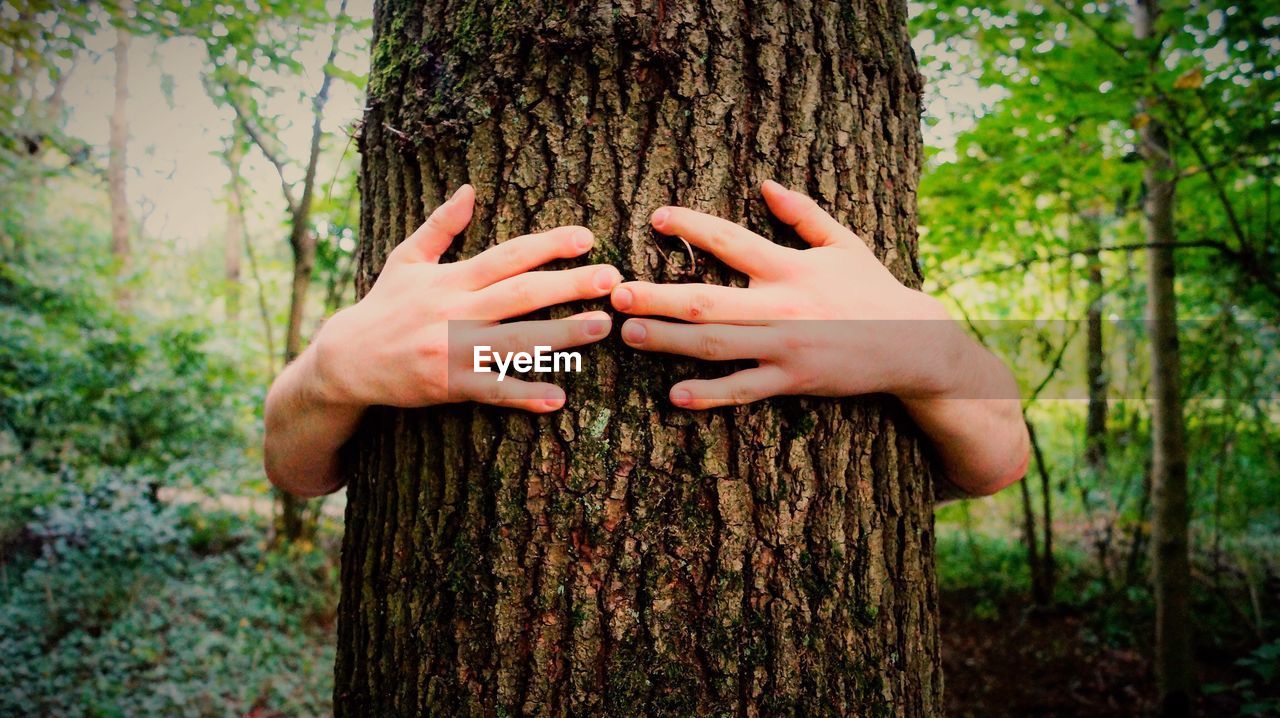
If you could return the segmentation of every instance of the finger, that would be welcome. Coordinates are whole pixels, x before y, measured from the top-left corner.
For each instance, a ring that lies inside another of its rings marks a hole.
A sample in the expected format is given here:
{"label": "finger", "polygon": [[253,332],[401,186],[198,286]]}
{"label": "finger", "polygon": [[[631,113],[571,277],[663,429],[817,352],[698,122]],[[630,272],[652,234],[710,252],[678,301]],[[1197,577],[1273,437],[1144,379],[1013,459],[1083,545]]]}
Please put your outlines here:
{"label": "finger", "polygon": [[779,344],[775,332],[771,327],[716,324],[681,324],[652,320],[628,319],[622,326],[621,336],[627,344],[638,349],[682,355],[712,361],[774,358]]}
{"label": "finger", "polygon": [[523,315],[552,305],[606,296],[622,280],[618,270],[610,265],[590,265],[566,270],[526,272],[503,280],[471,294],[474,317],[483,319],[500,320]]}
{"label": "finger", "polygon": [[530,382],[506,376],[499,382],[495,373],[478,373],[463,383],[457,399],[485,404],[519,409],[536,413],[544,413],[557,410],[564,405],[565,397],[563,390],[553,384],[542,382]]}
{"label": "finger", "polygon": [[680,207],[662,207],[655,211],[651,218],[651,223],[655,229],[664,234],[681,236],[691,243],[712,253],[728,265],[753,277],[764,278],[779,275],[779,269],[795,259],[793,250],[774,243],[732,222],[707,214]]}
{"label": "finger", "polygon": [[762,323],[771,317],[769,300],[758,290],[699,283],[677,284],[660,284],[637,281],[620,284],[612,293],[611,300],[615,309],[634,315],[663,316],[694,322],[714,322],[748,324]]}
{"label": "finger", "polygon": [[594,242],[591,232],[583,226],[562,226],[543,233],[518,236],[501,243],[461,263],[467,285],[471,288],[478,289],[526,272],[553,260],[576,257],[590,250]]}
{"label": "finger", "polygon": [[597,311],[579,314],[564,319],[516,322],[484,329],[476,334],[476,343],[491,347],[496,352],[508,353],[515,352],[531,352],[536,347],[547,347],[550,351],[585,345],[599,341],[607,336],[611,328],[611,319],[608,313]]}
{"label": "finger", "polygon": [[415,262],[437,262],[442,254],[448,249],[456,235],[462,232],[470,222],[473,214],[475,194],[471,185],[465,184],[457,189],[449,200],[437,207],[420,227],[396,248],[396,252],[408,261]]}
{"label": "finger", "polygon": [[857,235],[828,214],[813,199],[802,193],[790,190],[771,180],[766,180],[761,187],[761,191],[768,206],[775,216],[784,223],[791,226],[801,238],[814,247],[837,245],[848,245],[856,242],[860,246],[866,246]]}
{"label": "finger", "polygon": [[781,368],[775,365],[766,365],[740,371],[725,377],[712,380],[689,380],[678,383],[670,390],[670,400],[678,407],[697,410],[713,408],[722,406],[743,405],[773,396],[785,394],[789,387],[789,378]]}

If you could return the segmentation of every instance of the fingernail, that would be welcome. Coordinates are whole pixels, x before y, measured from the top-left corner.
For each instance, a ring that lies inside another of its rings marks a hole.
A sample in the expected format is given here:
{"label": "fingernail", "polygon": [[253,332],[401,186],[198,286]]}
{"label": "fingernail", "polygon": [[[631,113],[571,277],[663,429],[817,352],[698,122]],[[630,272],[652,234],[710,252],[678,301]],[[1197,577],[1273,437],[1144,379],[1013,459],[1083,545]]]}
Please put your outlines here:
{"label": "fingernail", "polygon": [[597,337],[605,335],[609,330],[611,322],[606,319],[592,319],[586,321],[585,330],[588,336]]}
{"label": "fingernail", "polygon": [[574,246],[580,251],[585,251],[591,248],[594,241],[592,233],[589,230],[583,229],[575,233],[573,239]]}
{"label": "fingernail", "polygon": [[692,400],[692,394],[687,390],[678,388],[671,391],[671,399],[672,403],[678,406],[687,406]]}
{"label": "fingernail", "polygon": [[601,269],[595,273],[593,280],[594,286],[599,290],[605,291],[609,290],[617,283],[618,277],[617,271],[610,267],[606,267]]}
{"label": "fingernail", "polygon": [[669,215],[669,208],[663,207],[656,210],[651,217],[651,225],[659,229],[662,224],[664,224]]}
{"label": "fingernail", "polygon": [[643,323],[635,320],[629,320],[623,325],[622,332],[623,339],[627,342],[633,344],[637,344],[643,342],[647,335],[647,331]]}
{"label": "fingernail", "polygon": [[564,399],[564,392],[558,387],[548,387],[544,396],[544,401],[547,406],[551,408],[557,407],[563,403]]}
{"label": "fingernail", "polygon": [[633,292],[629,289],[624,287],[619,287],[614,290],[612,296],[612,302],[615,308],[622,311],[626,311],[632,307],[634,300]]}

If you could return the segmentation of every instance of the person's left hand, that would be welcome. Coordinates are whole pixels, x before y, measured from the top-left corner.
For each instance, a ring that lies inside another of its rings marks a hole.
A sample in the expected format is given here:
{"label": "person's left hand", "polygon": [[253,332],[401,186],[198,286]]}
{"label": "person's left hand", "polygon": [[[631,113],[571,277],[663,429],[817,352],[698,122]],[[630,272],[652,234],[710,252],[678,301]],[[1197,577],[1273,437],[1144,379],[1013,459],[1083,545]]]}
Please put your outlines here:
{"label": "person's left hand", "polygon": [[660,284],[638,281],[619,284],[610,297],[616,310],[634,315],[670,317],[687,323],[631,318],[622,327],[623,341],[638,349],[683,355],[706,360],[756,360],[759,365],[718,379],[681,381],[670,389],[670,399],[678,407],[696,409],[743,404],[778,395],[848,396],[884,392],[907,398],[945,397],[950,389],[960,333],[939,302],[898,282],[857,235],[836,221],[807,196],[767,181],[760,190],[772,212],[812,246],[804,251],[778,245],[732,222],[685,208],[664,206],[653,213],[650,223],[661,233],[680,236],[750,277],[748,288],[701,284]]}

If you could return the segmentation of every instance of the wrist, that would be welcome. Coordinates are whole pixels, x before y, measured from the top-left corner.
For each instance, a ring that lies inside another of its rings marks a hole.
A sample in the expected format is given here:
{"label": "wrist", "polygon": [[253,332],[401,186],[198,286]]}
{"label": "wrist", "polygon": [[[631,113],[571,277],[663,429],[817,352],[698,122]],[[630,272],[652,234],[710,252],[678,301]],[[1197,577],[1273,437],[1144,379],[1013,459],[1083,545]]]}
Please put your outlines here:
{"label": "wrist", "polygon": [[905,362],[904,381],[894,393],[903,401],[925,401],[954,398],[962,394],[963,376],[974,360],[972,354],[973,342],[963,329],[950,315],[940,301],[916,290],[907,290],[909,294],[906,303],[910,319],[905,329],[911,336],[909,355],[912,360]]}
{"label": "wrist", "polygon": [[307,402],[326,408],[361,408],[365,405],[359,400],[357,392],[344,377],[342,356],[346,343],[337,336],[343,314],[347,309],[337,313],[321,326],[310,346],[300,355],[295,364],[299,377],[300,392]]}

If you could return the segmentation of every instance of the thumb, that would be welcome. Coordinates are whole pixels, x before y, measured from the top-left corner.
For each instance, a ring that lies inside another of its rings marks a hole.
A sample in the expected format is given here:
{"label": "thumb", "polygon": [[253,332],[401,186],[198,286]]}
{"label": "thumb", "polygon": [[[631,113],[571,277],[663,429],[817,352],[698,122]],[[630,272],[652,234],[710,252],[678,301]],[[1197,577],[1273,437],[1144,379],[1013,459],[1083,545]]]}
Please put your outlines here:
{"label": "thumb", "polygon": [[785,188],[772,180],[766,180],[761,187],[761,191],[770,209],[777,218],[786,224],[792,226],[798,235],[813,247],[853,244],[858,238],[852,231],[842,225],[823,209],[811,198],[799,192]]}
{"label": "thumb", "polygon": [[462,184],[447,201],[436,208],[422,225],[397,248],[409,262],[438,262],[440,257],[450,246],[455,236],[463,231],[472,219],[475,199],[474,188],[469,184]]}

